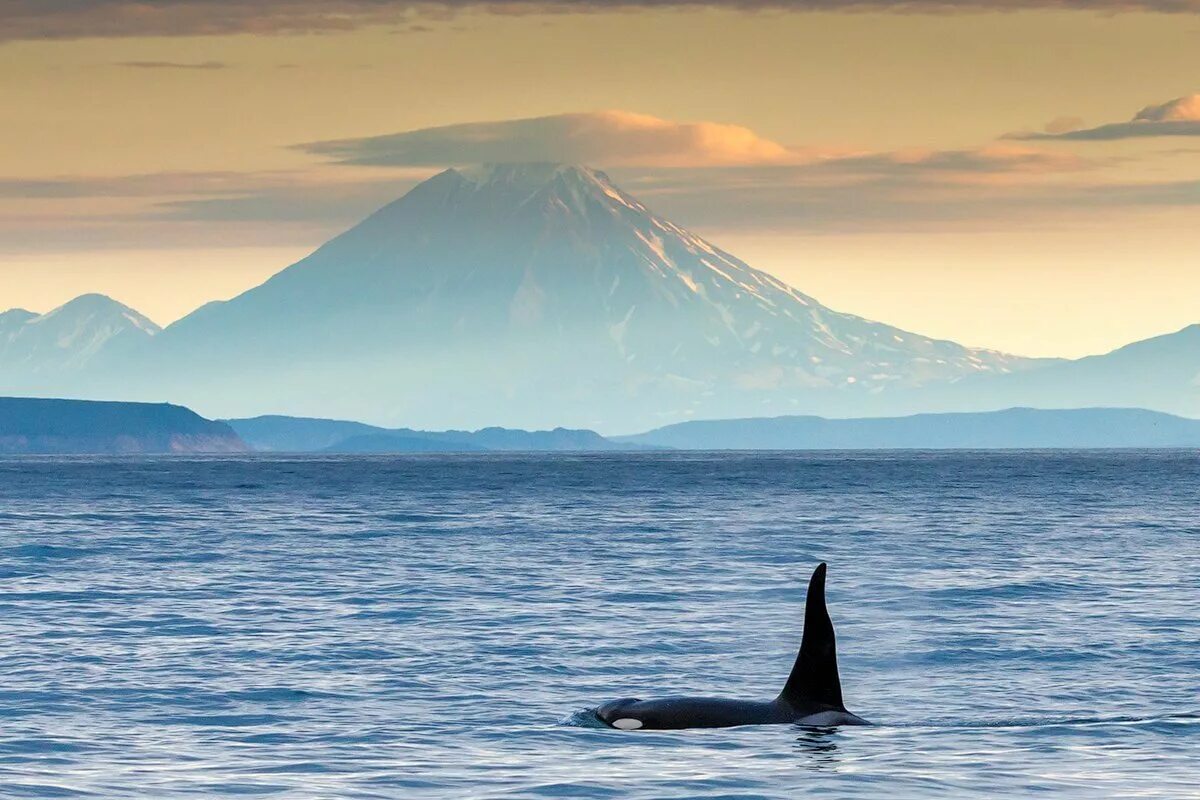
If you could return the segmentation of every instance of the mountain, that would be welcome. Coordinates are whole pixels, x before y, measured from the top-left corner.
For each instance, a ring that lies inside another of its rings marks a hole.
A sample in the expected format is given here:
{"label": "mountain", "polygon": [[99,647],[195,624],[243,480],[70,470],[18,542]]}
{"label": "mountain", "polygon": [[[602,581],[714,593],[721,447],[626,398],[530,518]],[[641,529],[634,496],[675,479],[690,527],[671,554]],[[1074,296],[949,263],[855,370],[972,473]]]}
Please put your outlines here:
{"label": "mountain", "polygon": [[395,433],[384,433],[350,437],[321,451],[331,453],[358,453],[362,454],[373,453],[385,454],[392,453],[429,453],[438,452],[442,453],[485,452],[486,448],[466,442],[457,442],[413,436],[407,436]]}
{"label": "mountain", "polygon": [[1046,369],[994,378],[976,378],[911,397],[909,406],[926,410],[959,409],[964,410],[982,410],[1015,405],[1027,405],[1048,408],[1065,408],[1089,406],[1142,407],[1187,416],[1200,416],[1200,325],[1191,325],[1177,332],[1135,342],[1108,353],[1050,365]]}
{"label": "mountain", "polygon": [[227,424],[254,450],[266,452],[315,452],[325,450],[351,438],[393,433],[387,429],[352,421],[293,417],[278,415],[264,415],[254,418],[221,420]]}
{"label": "mountain", "polygon": [[652,212],[595,170],[554,164],[511,164],[442,172],[259,286],[225,302],[210,303],[164,330],[129,366],[82,380],[90,396],[179,399],[216,416],[248,416],[282,409],[297,415],[364,419],[387,425],[448,428],[495,424],[524,428],[558,424],[605,430],[634,430],[694,416],[731,416],[790,410],[837,413],[891,390],[1027,369],[1045,363],[940,341],[832,310]]}
{"label": "mountain", "polygon": [[[638,446],[617,443],[591,430],[578,430],[559,427],[551,430],[526,431],[495,427],[481,429],[469,434],[469,441],[488,450],[499,451],[600,451],[642,449]],[[463,432],[452,431],[448,435],[459,438]]]}
{"label": "mountain", "polygon": [[0,313],[0,386],[10,391],[29,386],[52,386],[70,382],[89,368],[133,352],[160,332],[160,328],[138,312],[103,295],[87,293],[47,313],[40,315],[19,308]]}
{"label": "mountain", "polygon": [[1014,408],[996,412],[928,414],[894,418],[834,419],[806,416],[683,422],[631,437],[621,437],[617,440],[680,449],[723,450],[925,449],[1060,448],[1118,448],[1200,447],[1200,421],[1139,409],[1102,408],[1058,410]]}
{"label": "mountain", "polygon": [[36,313],[19,308],[15,308],[4,312],[0,312],[0,343],[4,343],[28,322],[38,317]]}
{"label": "mountain", "polygon": [[590,430],[572,430],[561,428],[538,431],[516,430],[492,427],[473,431],[424,431],[408,429],[389,429],[348,421],[267,415],[254,418],[225,420],[227,424],[255,450],[273,452],[465,452],[488,451],[595,451],[644,449],[640,445],[616,443]]}
{"label": "mountain", "polygon": [[244,452],[249,449],[226,424],[204,419],[188,409],[176,405],[0,397],[0,454],[139,454],[162,453],[227,453]]}

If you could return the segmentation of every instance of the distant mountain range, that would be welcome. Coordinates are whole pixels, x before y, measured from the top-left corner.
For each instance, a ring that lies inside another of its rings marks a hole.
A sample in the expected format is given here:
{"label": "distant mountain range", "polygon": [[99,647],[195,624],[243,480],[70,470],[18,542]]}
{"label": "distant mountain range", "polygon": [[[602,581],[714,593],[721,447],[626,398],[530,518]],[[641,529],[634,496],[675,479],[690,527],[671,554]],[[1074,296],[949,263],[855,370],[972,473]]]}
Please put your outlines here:
{"label": "distant mountain range", "polygon": [[829,419],[807,416],[700,421],[675,424],[634,436],[618,437],[616,441],[675,449],[717,450],[926,449],[1056,449],[1200,447],[1200,421],[1157,412],[1135,409],[1088,409],[1054,410],[1014,408],[995,412],[926,414],[892,418]]}
{"label": "distant mountain range", "polygon": [[1048,408],[1097,407],[1139,407],[1200,418],[1200,325],[1191,325],[1179,331],[1133,343],[1108,353],[1050,365],[1043,369],[1010,375],[998,380],[969,379],[904,398],[898,409],[908,411],[973,410],[993,409],[1019,405]]}
{"label": "distant mountain range", "polygon": [[407,429],[384,429],[356,422],[275,416],[224,421],[255,450],[271,452],[378,453],[512,451],[539,452],[594,452],[634,450],[1009,449],[1178,448],[1200,447],[1200,421],[1142,409],[1104,408],[1054,410],[1013,408],[994,412],[927,414],[890,418],[830,419],[810,416],[694,421],[666,426],[640,434],[607,438],[589,430],[531,431],[491,428],[474,431],[423,431]]}
{"label": "distant mountain range", "polygon": [[598,451],[652,449],[633,443],[617,443],[589,430],[572,430],[561,428],[543,431],[514,430],[494,427],[471,431],[423,431],[408,429],[386,429],[357,422],[269,415],[246,419],[233,419],[224,421],[254,449],[267,452],[305,452],[360,453],[522,451]]}
{"label": "distant mountain range", "polygon": [[833,310],[655,214],[596,171],[557,164],[513,164],[442,172],[261,285],[228,301],[209,304],[162,330],[132,309],[91,294],[41,316],[19,309],[0,314],[0,391],[18,394],[184,402],[210,416],[243,417],[281,411],[296,415],[370,420],[378,425],[439,429],[500,425],[531,429],[556,424],[622,433],[693,419],[813,414],[827,417],[884,416],[930,411],[992,410],[1014,406],[1065,407],[1132,406],[1200,416],[1200,326],[1131,345],[1106,355],[1071,361],[1023,358],[941,341]]}
{"label": "distant mountain range", "polygon": [[657,448],[629,443],[616,443],[588,430],[529,431],[497,428],[442,432],[385,429],[354,422],[274,416],[224,421],[206,420],[187,408],[170,404],[0,397],[0,454],[155,454],[238,453],[254,451],[289,453],[344,453],[481,452],[510,451],[538,452],[640,450]]}
{"label": "distant mountain range", "polygon": [[983,413],[927,414],[897,418],[829,419],[802,416],[686,422],[636,435],[609,439],[589,430],[558,429],[541,431],[487,428],[476,431],[425,431],[381,428],[349,421],[273,416],[210,422],[180,405],[0,397],[0,454],[179,454],[248,452],[358,454],[517,452],[596,452],[670,450],[978,449],[1013,448],[1200,448],[1200,421],[1136,409],[1035,410],[1022,408]]}

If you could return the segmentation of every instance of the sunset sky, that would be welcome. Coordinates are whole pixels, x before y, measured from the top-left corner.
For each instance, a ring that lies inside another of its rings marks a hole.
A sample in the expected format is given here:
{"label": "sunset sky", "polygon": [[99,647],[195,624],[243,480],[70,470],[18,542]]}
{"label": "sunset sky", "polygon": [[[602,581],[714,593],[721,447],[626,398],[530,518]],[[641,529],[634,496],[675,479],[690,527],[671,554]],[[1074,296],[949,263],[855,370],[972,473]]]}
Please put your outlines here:
{"label": "sunset sky", "polygon": [[103,291],[165,325],[211,299],[226,298],[256,284],[443,167],[483,161],[558,159],[598,167],[651,208],[831,306],[935,336],[1030,355],[1083,356],[1200,321],[1200,0],[1121,2],[1010,0],[929,3],[845,2],[637,3],[561,2],[492,4],[317,0],[126,2],[122,0],[0,0],[0,306],[45,311],[83,292]]}

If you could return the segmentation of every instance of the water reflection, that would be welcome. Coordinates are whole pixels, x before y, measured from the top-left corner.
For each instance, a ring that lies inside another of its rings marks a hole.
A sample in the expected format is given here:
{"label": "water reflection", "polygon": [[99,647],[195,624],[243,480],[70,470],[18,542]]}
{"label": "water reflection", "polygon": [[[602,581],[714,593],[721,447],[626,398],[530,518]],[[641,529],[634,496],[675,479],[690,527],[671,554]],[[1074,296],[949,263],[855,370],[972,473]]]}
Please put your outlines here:
{"label": "water reflection", "polygon": [[822,771],[835,769],[839,760],[837,754],[838,746],[834,740],[837,732],[835,728],[799,727],[800,734],[795,741],[796,748],[808,756],[805,765],[810,770]]}

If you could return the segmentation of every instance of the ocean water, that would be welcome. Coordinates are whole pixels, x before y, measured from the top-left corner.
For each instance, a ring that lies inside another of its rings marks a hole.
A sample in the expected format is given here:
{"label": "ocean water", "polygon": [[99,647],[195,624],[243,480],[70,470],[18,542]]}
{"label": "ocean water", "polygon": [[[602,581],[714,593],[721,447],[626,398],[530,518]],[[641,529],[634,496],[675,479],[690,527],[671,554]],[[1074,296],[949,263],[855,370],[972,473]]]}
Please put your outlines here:
{"label": "ocean water", "polygon": [[[4,797],[571,798],[1200,797],[1200,460],[1191,452],[521,455],[0,460],[0,794]],[[829,562],[829,597],[848,707],[876,724],[835,730],[779,726],[668,732],[624,732],[595,727],[586,710],[612,697],[692,693],[769,699],[781,688],[800,640],[805,581],[818,561]]]}

